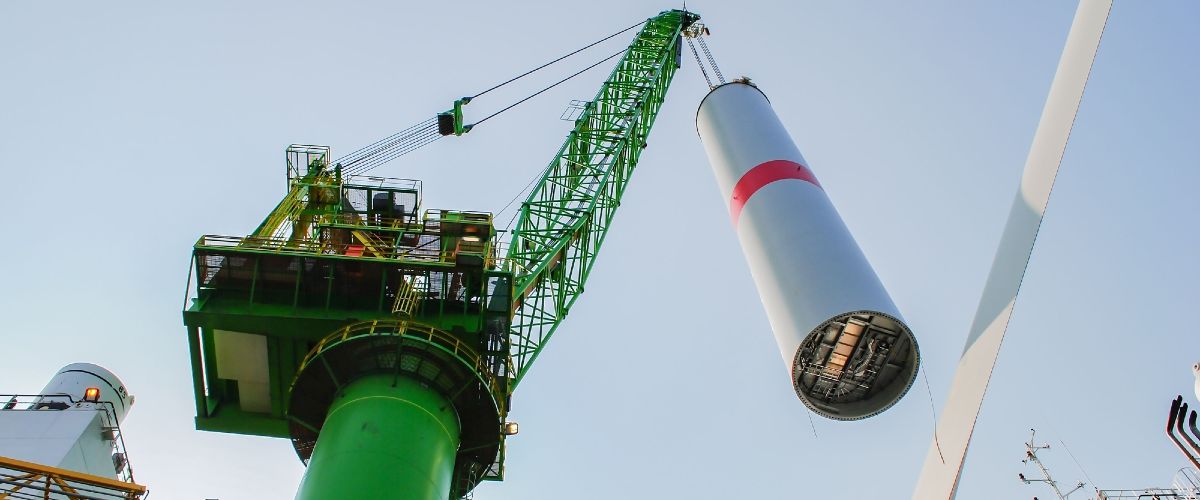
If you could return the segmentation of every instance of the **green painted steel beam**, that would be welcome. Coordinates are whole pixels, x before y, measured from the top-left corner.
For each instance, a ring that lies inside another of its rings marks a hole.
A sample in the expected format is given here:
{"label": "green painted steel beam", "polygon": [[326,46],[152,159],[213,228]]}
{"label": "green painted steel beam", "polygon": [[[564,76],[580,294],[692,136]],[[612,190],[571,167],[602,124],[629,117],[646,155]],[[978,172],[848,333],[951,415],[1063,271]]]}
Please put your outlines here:
{"label": "green painted steel beam", "polygon": [[320,500],[340,498],[366,500],[447,500],[450,494],[460,433],[458,418],[449,402],[436,391],[409,378],[389,375],[375,375],[359,379],[348,385],[335,399],[329,410],[296,497],[300,500]]}
{"label": "green painted steel beam", "polygon": [[287,422],[278,418],[274,418],[268,414],[246,412],[230,406],[218,406],[216,414],[208,417],[201,417],[197,416],[194,420],[196,429],[204,431],[282,438],[289,437]]}
{"label": "green painted steel beam", "polygon": [[524,377],[531,365],[579,297],[635,167],[679,62],[681,32],[700,18],[693,13],[673,9],[648,20],[592,101],[588,103],[573,129],[522,207],[508,249],[506,264],[514,274],[514,314],[510,334],[511,351],[516,372],[514,386]]}

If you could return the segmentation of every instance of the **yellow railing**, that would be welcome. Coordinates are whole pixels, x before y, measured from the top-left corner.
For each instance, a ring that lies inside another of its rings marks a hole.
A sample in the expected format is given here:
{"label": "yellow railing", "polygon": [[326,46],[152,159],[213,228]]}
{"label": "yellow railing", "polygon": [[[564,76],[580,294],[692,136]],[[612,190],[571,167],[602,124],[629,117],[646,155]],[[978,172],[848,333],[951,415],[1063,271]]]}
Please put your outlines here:
{"label": "yellow railing", "polygon": [[[502,416],[506,414],[506,395],[497,378],[486,365],[482,357],[469,345],[450,333],[419,322],[404,320],[376,320],[360,322],[348,325],[323,338],[305,357],[296,372],[301,373],[328,347],[354,337],[375,335],[408,337],[421,340],[440,347],[473,367],[476,373],[480,375],[495,399]],[[512,373],[511,359],[504,359],[506,373]]]}
{"label": "yellow railing", "polygon": [[70,500],[113,499],[140,499],[145,497],[148,491],[145,486],[78,472],[0,456],[0,500],[23,498],[64,498]]}
{"label": "yellow railing", "polygon": [[253,237],[281,237],[282,235],[277,233],[289,219],[294,220],[301,210],[303,202],[305,188],[300,186],[294,186],[285,197],[269,215],[260,227],[254,233]]}
{"label": "yellow railing", "polygon": [[[216,235],[204,235],[196,243],[196,248],[229,249],[249,249],[284,254],[309,255],[346,255],[349,244],[310,240],[292,241],[285,238],[248,236],[243,237]],[[393,259],[405,261],[443,263],[454,263],[455,250],[440,250],[440,242],[435,242],[427,248],[399,247],[388,246],[379,250],[378,258]]]}
{"label": "yellow railing", "polygon": [[[288,238],[294,241],[301,240],[309,237],[309,227],[296,227],[311,225],[315,219],[323,220],[329,217],[303,213],[306,208],[314,208],[318,214],[321,207],[335,206],[339,203],[340,183],[325,173],[316,177],[292,184],[287,194],[253,233],[251,237],[266,238]],[[293,223],[289,228],[288,222]]]}
{"label": "yellow railing", "polygon": [[405,275],[402,279],[398,289],[392,312],[410,319],[414,312],[419,305],[423,286],[416,286],[423,283],[424,276]]}
{"label": "yellow railing", "polygon": [[367,231],[354,230],[350,232],[353,237],[364,246],[365,250],[375,257],[387,258],[396,253],[392,249],[393,245],[372,232]]}

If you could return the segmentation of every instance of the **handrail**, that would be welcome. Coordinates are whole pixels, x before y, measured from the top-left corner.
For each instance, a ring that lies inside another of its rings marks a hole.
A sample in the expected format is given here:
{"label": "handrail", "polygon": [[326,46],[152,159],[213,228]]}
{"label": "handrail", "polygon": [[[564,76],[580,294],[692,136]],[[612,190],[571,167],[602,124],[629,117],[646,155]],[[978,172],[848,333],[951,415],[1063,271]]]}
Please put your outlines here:
{"label": "handrail", "polygon": [[[306,241],[292,241],[281,238],[264,238],[249,236],[245,237],[218,235],[203,235],[195,245],[195,249],[213,249],[217,250],[238,249],[269,253],[303,256],[320,255],[333,257],[346,256],[348,247],[355,243],[342,243]],[[454,249],[442,250],[439,245],[437,249],[423,248],[433,241],[414,247],[390,247],[385,251],[381,251],[381,256],[370,257],[366,256],[354,256],[355,259],[380,260],[393,260],[452,264],[457,254]]]}
{"label": "handrail", "polygon": [[[398,320],[377,320],[360,322],[347,325],[321,339],[306,355],[297,369],[297,373],[301,373],[329,347],[354,337],[376,335],[384,335],[414,338],[436,346],[473,367],[475,372],[489,388],[502,415],[506,414],[507,395],[498,378],[485,363],[483,357],[475,349],[452,334],[419,322],[400,319]],[[505,356],[504,363],[506,372],[511,373],[512,367],[511,358]]]}
{"label": "handrail", "polygon": [[[0,456],[0,470],[9,470],[27,474],[23,476],[4,473],[0,473],[6,480],[0,482],[11,487],[0,486],[0,499],[5,499],[22,488],[45,493],[47,499],[52,493],[65,495],[70,499],[102,499],[106,498],[141,499],[147,494],[148,490],[145,486],[130,482],[126,482],[7,457]],[[44,485],[34,484],[39,478]],[[51,484],[59,488],[53,491]],[[78,493],[85,489],[88,493]],[[68,483],[79,483],[74,486]]]}
{"label": "handrail", "polygon": [[[124,464],[116,472],[118,477],[130,483],[135,482],[133,468],[126,449],[121,428],[116,416],[115,405],[110,401],[77,401],[70,394],[62,393],[50,393],[48,394],[0,394],[1,403],[0,411],[98,411],[102,413],[108,426],[115,430],[114,440],[114,451],[125,456]],[[39,403],[60,401],[65,399],[69,403],[66,408],[56,409],[38,407]],[[80,406],[81,404],[94,405],[99,406]],[[4,496],[0,495],[0,500],[4,500]]]}

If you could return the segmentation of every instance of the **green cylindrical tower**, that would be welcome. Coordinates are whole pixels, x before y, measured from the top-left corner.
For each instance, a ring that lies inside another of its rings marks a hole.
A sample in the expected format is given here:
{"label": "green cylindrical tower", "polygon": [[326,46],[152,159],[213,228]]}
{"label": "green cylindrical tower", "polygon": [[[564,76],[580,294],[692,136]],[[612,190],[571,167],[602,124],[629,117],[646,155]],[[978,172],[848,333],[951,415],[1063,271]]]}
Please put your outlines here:
{"label": "green cylindrical tower", "polygon": [[302,500],[346,498],[373,500],[446,500],[463,496],[488,474],[488,469],[498,462],[502,438],[505,393],[488,362],[459,335],[413,321],[379,320],[347,325],[320,341],[305,358],[290,389],[288,412],[293,445],[308,467],[296,498]]}
{"label": "green cylindrical tower", "polygon": [[460,435],[458,418],[449,400],[427,386],[405,376],[371,375],[354,381],[339,393],[329,411],[296,497],[300,500],[347,498],[366,500],[444,500],[449,498]]}

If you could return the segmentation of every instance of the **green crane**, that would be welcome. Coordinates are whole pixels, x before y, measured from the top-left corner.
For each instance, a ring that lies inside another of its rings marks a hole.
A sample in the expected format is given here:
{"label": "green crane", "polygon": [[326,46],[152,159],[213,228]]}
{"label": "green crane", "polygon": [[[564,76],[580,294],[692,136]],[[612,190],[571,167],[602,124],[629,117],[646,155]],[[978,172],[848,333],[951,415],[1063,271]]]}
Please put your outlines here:
{"label": "green crane", "polygon": [[[481,481],[504,478],[504,441],[517,427],[506,420],[513,391],[579,297],[679,62],[681,34],[699,18],[690,12],[671,9],[646,21],[592,101],[588,102],[565,141],[522,206],[507,248],[500,241],[490,213],[421,209],[420,181],[354,177],[354,162],[331,163],[327,147],[294,145],[286,150],[288,193],[252,234],[242,237],[205,235],[195,244],[184,319],[190,348],[198,430],[290,438],[307,470],[296,498],[454,499],[466,496]],[[444,134],[460,135],[473,127],[462,123],[463,99],[453,111],[378,144],[425,144]]]}

